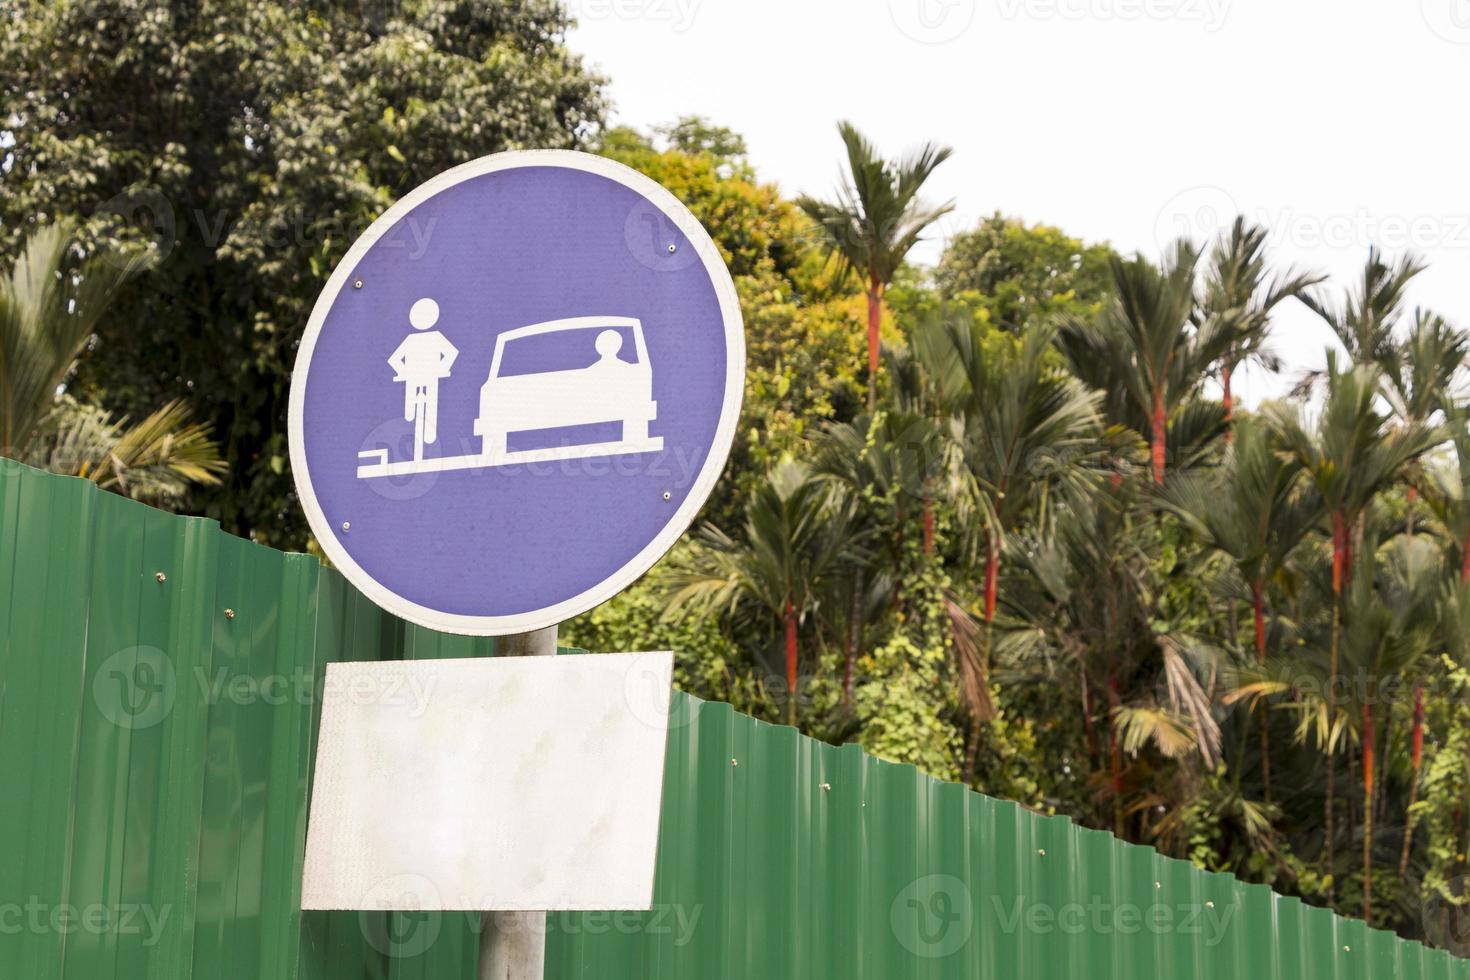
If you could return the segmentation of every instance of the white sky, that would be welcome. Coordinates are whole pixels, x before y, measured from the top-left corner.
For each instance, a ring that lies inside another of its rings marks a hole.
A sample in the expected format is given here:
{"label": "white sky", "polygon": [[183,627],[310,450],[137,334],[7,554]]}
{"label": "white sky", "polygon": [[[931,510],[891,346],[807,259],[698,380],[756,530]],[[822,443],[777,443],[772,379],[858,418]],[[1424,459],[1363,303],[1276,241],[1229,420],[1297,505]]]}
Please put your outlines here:
{"label": "white sky", "polygon": [[[643,127],[698,113],[745,136],[758,174],[789,193],[830,193],[840,173],[836,120],[850,118],[889,156],[931,139],[957,151],[931,181],[933,199],[955,198],[959,209],[935,235],[940,240],[994,210],[1060,226],[1070,234],[1157,256],[1163,244],[1184,231],[1202,239],[1240,211],[1272,227],[1276,259],[1320,269],[1344,282],[1361,268],[1370,242],[1396,254],[1409,246],[1432,262],[1410,298],[1470,327],[1470,131],[1461,108],[1470,85],[1470,0],[783,0],[568,0],[579,23],[569,42],[610,78],[616,121]],[[1293,366],[1283,378],[1246,377],[1239,384],[1249,402],[1281,392],[1301,367],[1320,364],[1328,331],[1298,307],[1278,319],[1275,344]],[[921,246],[913,258],[932,263],[939,241]]]}

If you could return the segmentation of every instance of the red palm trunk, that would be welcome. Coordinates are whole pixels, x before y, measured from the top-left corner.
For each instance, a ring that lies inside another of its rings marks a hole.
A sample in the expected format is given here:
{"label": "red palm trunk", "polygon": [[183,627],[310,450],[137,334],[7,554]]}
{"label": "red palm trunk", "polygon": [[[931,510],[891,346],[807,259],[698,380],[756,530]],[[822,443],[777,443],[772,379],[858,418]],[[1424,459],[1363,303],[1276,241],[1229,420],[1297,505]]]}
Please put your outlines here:
{"label": "red palm trunk", "polygon": [[1460,574],[1461,585],[1470,579],[1470,530],[1468,530],[1462,545],[1462,562]]}
{"label": "red palm trunk", "polygon": [[1222,404],[1224,412],[1225,429],[1224,438],[1227,443],[1233,441],[1233,431],[1232,427],[1233,419],[1232,379],[1234,367],[1233,362],[1227,361],[1222,368]]}
{"label": "red palm trunk", "polygon": [[788,704],[788,720],[794,726],[796,718],[796,703],[798,672],[797,618],[792,601],[788,598],[785,606],[784,617],[786,672]]}
{"label": "red palm trunk", "polygon": [[1332,582],[1334,595],[1340,595],[1345,582],[1347,542],[1347,535],[1344,515],[1340,512],[1334,512],[1332,516],[1333,526],[1333,535]]}
{"label": "red palm trunk", "polygon": [[1152,473],[1154,482],[1161,485],[1164,481],[1166,450],[1166,422],[1164,404],[1163,390],[1161,386],[1154,391],[1152,423]]}
{"label": "red palm trunk", "polygon": [[1413,811],[1417,801],[1419,775],[1422,762],[1424,705],[1422,686],[1416,684],[1411,743],[1411,784],[1410,795],[1406,810],[1405,830],[1402,845],[1399,868],[1399,875],[1401,879],[1406,875],[1411,854],[1414,825]]}
{"label": "red palm trunk", "polygon": [[1266,630],[1264,616],[1263,586],[1261,580],[1256,580],[1251,583],[1255,643],[1258,655],[1258,660],[1263,666],[1266,661]]}
{"label": "red palm trunk", "polygon": [[[1113,792],[1114,835],[1119,838],[1123,838],[1124,828],[1123,793],[1123,779],[1120,747],[1118,743],[1116,727],[1110,710],[1108,733],[1111,783]],[[1112,708],[1116,708],[1121,702],[1116,675],[1110,675],[1108,683],[1109,702]]]}
{"label": "red palm trunk", "polygon": [[928,556],[933,554],[935,533],[935,521],[934,506],[932,501],[925,501],[922,517],[923,523],[923,553]]}
{"label": "red palm trunk", "polygon": [[1416,685],[1411,747],[1411,763],[1413,771],[1417,774],[1422,762],[1424,709],[1422,686]]}
{"label": "red palm trunk", "polygon": [[987,625],[993,621],[996,602],[998,573],[1000,558],[998,545],[992,533],[987,544],[987,554],[984,584],[984,618]]}
{"label": "red palm trunk", "polygon": [[[1255,643],[1257,650],[1259,663],[1264,667],[1266,660],[1266,632],[1264,616],[1263,585],[1260,579],[1255,579],[1251,583]],[[1272,802],[1269,732],[1269,718],[1267,712],[1262,710],[1260,740],[1263,787],[1267,803]]]}
{"label": "red palm trunk", "polygon": [[873,275],[870,279],[867,293],[868,335],[868,408],[871,413],[876,407],[876,387],[880,356],[880,331],[883,285],[877,277]]}

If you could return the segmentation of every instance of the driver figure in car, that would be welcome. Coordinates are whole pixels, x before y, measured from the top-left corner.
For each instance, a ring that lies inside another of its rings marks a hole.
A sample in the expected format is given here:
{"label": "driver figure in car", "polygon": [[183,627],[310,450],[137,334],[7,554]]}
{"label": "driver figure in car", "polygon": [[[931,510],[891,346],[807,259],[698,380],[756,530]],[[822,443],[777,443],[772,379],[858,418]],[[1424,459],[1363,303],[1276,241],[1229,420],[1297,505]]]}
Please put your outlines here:
{"label": "driver figure in car", "polygon": [[[439,307],[433,299],[423,298],[414,303],[409,314],[410,322],[416,333],[408,335],[387,360],[395,370],[394,380],[405,383],[405,400],[404,417],[406,422],[414,422],[417,402],[422,394],[424,416],[422,422],[423,443],[433,444],[437,437],[437,401],[439,380],[448,377],[459,352],[443,334],[432,329],[439,317]],[[422,458],[421,445],[415,445],[415,459]]]}

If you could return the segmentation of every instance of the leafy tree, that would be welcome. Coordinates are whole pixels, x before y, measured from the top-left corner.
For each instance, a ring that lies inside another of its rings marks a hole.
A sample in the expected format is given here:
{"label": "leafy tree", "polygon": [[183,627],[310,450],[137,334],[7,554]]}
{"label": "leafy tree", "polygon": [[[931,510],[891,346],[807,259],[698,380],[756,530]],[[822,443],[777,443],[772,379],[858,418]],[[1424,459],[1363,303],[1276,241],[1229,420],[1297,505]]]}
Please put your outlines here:
{"label": "leafy tree", "polygon": [[1063,313],[1086,317],[1097,313],[1113,286],[1109,262],[1114,253],[1106,244],[1089,245],[1047,224],[1026,225],[1023,221],[996,213],[951,239],[933,275],[940,297],[953,301],[973,296],[992,322],[1015,332],[1035,319]]}
{"label": "leafy tree", "polygon": [[61,3],[21,0],[0,17],[0,95],[7,112],[0,164],[0,240],[13,249],[37,216],[67,213],[87,216],[86,237],[100,247],[127,241],[153,241],[159,260],[155,274],[125,285],[77,373],[76,394],[136,418],[173,399],[185,399],[221,438],[230,470],[223,484],[197,494],[191,503],[233,531],[287,546],[301,546],[307,531],[291,491],[284,418],[294,350],[318,290],[355,235],[405,191],[448,167],[500,149],[580,146],[603,117],[602,83],[562,43],[568,17],[557,0],[405,0],[396,4],[275,0],[95,0]]}
{"label": "leafy tree", "polygon": [[953,209],[952,203],[930,208],[918,198],[924,183],[951,154],[951,149],[928,143],[912,155],[896,161],[885,161],[851,123],[841,122],[838,129],[847,150],[848,175],[834,202],[803,196],[798,203],[819,226],[831,253],[843,269],[859,276],[867,292],[868,410],[876,409],[880,345],[880,327],[884,293],[904,259],[929,225]]}
{"label": "leafy tree", "polygon": [[689,155],[712,157],[723,165],[743,164],[748,151],[744,137],[726,127],[715,125],[703,116],[684,116],[672,124],[655,127],[654,131],[666,141],[669,149]]}

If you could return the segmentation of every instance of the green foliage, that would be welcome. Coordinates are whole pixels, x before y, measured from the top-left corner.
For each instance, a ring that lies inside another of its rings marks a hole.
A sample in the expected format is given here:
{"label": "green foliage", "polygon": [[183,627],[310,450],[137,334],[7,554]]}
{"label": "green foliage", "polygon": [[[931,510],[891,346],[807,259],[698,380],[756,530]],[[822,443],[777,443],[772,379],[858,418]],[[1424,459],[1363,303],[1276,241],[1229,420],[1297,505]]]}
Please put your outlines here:
{"label": "green foliage", "polygon": [[963,736],[953,723],[947,719],[935,692],[939,684],[939,670],[947,656],[942,647],[922,647],[906,636],[897,635],[871,653],[862,663],[867,680],[856,687],[855,708],[861,723],[860,744],[871,754],[890,761],[912,764],[925,772],[950,781],[959,779]]}
{"label": "green foliage", "polygon": [[33,230],[10,271],[0,277],[0,453],[49,470],[88,478],[108,489],[154,503],[177,500],[192,487],[216,484],[224,467],[206,425],[194,423],[182,401],[172,401],[136,424],[69,396],[57,397],[90,336],[128,280],[151,263],[151,255],[104,245],[76,261],[74,253],[82,251],[71,222],[64,219]]}
{"label": "green foliage", "polygon": [[1430,700],[1429,729],[1436,737],[1426,745],[1421,796],[1413,811],[1425,849],[1422,876],[1425,893],[1440,896],[1453,905],[1463,904],[1469,899],[1464,888],[1464,876],[1470,873],[1470,862],[1467,858],[1467,817],[1466,802],[1470,797],[1470,675],[1463,663],[1445,656],[1443,663],[1445,681],[1444,696]]}
{"label": "green foliage", "polygon": [[[1462,902],[1470,812],[1470,510],[1465,335],[1428,310],[1405,322],[1403,291],[1422,265],[1370,252],[1360,282],[1336,304],[1315,295],[1319,276],[1271,269],[1262,231],[1240,220],[1212,246],[1181,241],[1158,262],[997,214],[953,239],[933,275],[903,264],[912,245],[948,207],[923,204],[920,186],[949,153],[934,144],[892,161],[844,124],[845,179],[834,200],[789,200],[755,174],[740,135],[697,116],[655,130],[603,129],[602,82],[565,48],[566,12],[553,0],[92,1],[88,4],[21,0],[0,21],[7,119],[0,144],[0,240],[14,269],[1,294],[6,442],[52,467],[219,518],[228,529],[290,547],[306,540],[285,461],[284,409],[297,338],[320,285],[357,233],[407,189],[456,162],[517,146],[590,147],[647,174],[681,198],[710,232],[735,279],[749,344],[741,435],[699,530],[630,590],[563,627],[564,641],[597,650],[673,649],[682,689],[1024,803],[1418,936],[1423,901]],[[1271,311],[1292,297],[1320,313],[1347,351],[1307,385],[1326,385],[1319,413],[1296,400],[1241,414],[1211,395],[1247,359],[1270,366]],[[219,487],[207,428],[220,435],[230,469]],[[1396,691],[1430,691],[1424,726]],[[1413,732],[1427,733],[1423,767],[1410,762]]]}
{"label": "green foliage", "polygon": [[1027,225],[1020,220],[996,213],[951,239],[933,275],[940,296],[950,301],[971,301],[988,320],[1013,331],[1054,314],[1094,315],[1112,289],[1109,261],[1114,251],[1106,244],[1087,244],[1048,224]]}
{"label": "green foliage", "polygon": [[78,395],[135,418],[183,397],[222,440],[230,477],[189,502],[231,530],[287,547],[302,547],[307,531],[291,490],[283,420],[295,347],[317,292],[356,234],[403,192],[453,164],[507,148],[575,146],[583,142],[604,113],[601,84],[563,44],[567,15],[556,0],[406,0],[400,5],[341,1],[217,0],[196,4],[141,0],[53,3],[25,0],[0,19],[0,85],[10,138],[0,170],[0,240],[11,250],[32,224],[59,213],[85,216],[87,236],[100,248],[127,241],[153,241],[159,261],[155,273],[122,289],[75,381]]}

